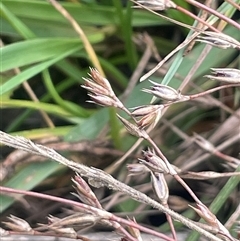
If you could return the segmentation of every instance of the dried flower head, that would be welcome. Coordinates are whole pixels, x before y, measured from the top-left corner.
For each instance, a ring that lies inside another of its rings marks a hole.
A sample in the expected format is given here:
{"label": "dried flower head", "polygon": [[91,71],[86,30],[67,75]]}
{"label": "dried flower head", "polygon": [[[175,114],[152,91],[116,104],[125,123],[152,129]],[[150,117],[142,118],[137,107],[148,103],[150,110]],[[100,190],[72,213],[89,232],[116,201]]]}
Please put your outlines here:
{"label": "dried flower head", "polygon": [[195,210],[201,218],[203,218],[211,227],[218,228],[219,224],[218,226],[218,221],[216,217],[205,205],[198,203],[196,208],[190,205],[189,206]]}
{"label": "dried flower head", "polygon": [[148,126],[151,125],[152,128],[154,128],[158,122],[162,115],[162,111],[164,108],[164,106],[162,105],[148,105],[144,106],[140,106],[133,109],[135,110],[131,114],[135,117],[141,117],[141,119],[137,122],[139,127],[142,129],[143,129]]}
{"label": "dried flower head", "polygon": [[[128,229],[131,235],[139,241],[143,241],[142,236],[141,238],[141,234],[139,230],[140,229],[135,228],[131,226],[128,226]],[[136,223],[137,223],[135,219],[136,218],[133,218],[133,222]],[[130,220],[129,217],[128,219]]]}
{"label": "dried flower head", "polygon": [[96,197],[94,193],[89,186],[82,177],[78,174],[76,174],[76,176],[72,180],[75,185],[75,188],[77,192],[77,195],[74,196],[76,196],[84,203],[88,204],[94,207],[101,208],[102,208],[101,205]]}
{"label": "dried flower head", "polygon": [[151,172],[151,181],[153,189],[153,190],[157,197],[160,201],[163,204],[167,204],[169,196],[169,190],[163,173],[155,173]]}
{"label": "dried flower head", "polygon": [[222,81],[230,83],[236,83],[236,84],[240,83],[240,70],[231,68],[211,68],[212,72],[212,75],[207,75],[203,76],[214,80]]}
{"label": "dried flower head", "polygon": [[90,214],[74,213],[76,214],[73,214],[61,219],[51,215],[50,214],[48,218],[49,224],[47,227],[56,228],[67,227],[71,227],[74,225],[82,226],[82,227],[86,226],[90,226],[98,222],[100,218],[94,215]]}
{"label": "dried flower head", "polygon": [[[167,166],[163,160],[154,153],[154,151],[149,150],[147,151],[143,151],[143,153],[144,159],[142,163],[146,165],[149,169],[155,172],[165,173],[169,173],[169,170]],[[142,161],[141,158],[140,161]]]}
{"label": "dried flower head", "polygon": [[102,76],[101,75],[98,71],[98,70],[94,68],[90,68],[90,72],[89,76],[98,84],[104,88],[109,91],[109,95],[112,96],[110,95],[115,95],[108,80]]}
{"label": "dried flower head", "polygon": [[140,106],[132,108],[130,109],[134,110],[130,113],[135,117],[141,117],[152,113],[156,111],[160,108],[162,108],[158,105],[142,105],[144,106]]}
{"label": "dried flower head", "polygon": [[56,223],[58,223],[62,220],[61,219],[52,215],[48,215],[47,220],[48,218],[48,225],[52,225]]}
{"label": "dried flower head", "polygon": [[14,231],[29,232],[33,231],[32,230],[32,229],[28,223],[28,222],[13,215],[11,215],[7,218],[12,222],[3,222],[8,228]]}
{"label": "dried flower head", "polygon": [[168,86],[157,83],[150,80],[149,81],[154,85],[150,87],[152,88],[150,89],[143,89],[142,91],[153,95],[164,100],[171,101],[177,101],[181,99],[182,99],[182,95],[174,89]]}
{"label": "dried flower head", "polygon": [[90,78],[82,78],[85,80],[85,84],[81,86],[89,91],[88,95],[91,97],[92,101],[88,101],[88,102],[97,104],[103,106],[110,106],[122,109],[124,107],[122,103],[116,96],[110,85],[109,81],[105,78],[94,68],[90,68],[90,75],[89,73]]}
{"label": "dried flower head", "polygon": [[48,226],[48,229],[60,234],[65,237],[72,238],[72,239],[76,239],[78,235],[77,234],[73,228],[67,227],[62,228],[58,227],[54,227]]}
{"label": "dried flower head", "polygon": [[92,81],[91,79],[87,78],[83,78],[85,82],[85,84],[81,86],[90,92],[97,94],[104,95],[108,96],[109,95],[109,91],[105,88],[98,84]]}
{"label": "dried flower head", "polygon": [[197,41],[212,45],[213,46],[224,49],[231,48],[240,48],[240,43],[235,39],[223,33],[218,33],[209,31],[205,31],[203,34],[198,36],[196,40]]}
{"label": "dried flower head", "polygon": [[92,103],[99,104],[97,105],[104,106],[114,107],[118,108],[119,107],[119,103],[112,98],[108,96],[97,94],[90,94],[89,92],[88,96],[89,95],[92,100],[93,101],[87,101],[87,102]]}
{"label": "dried flower head", "polygon": [[133,176],[142,174],[146,173],[150,171],[149,168],[148,168],[144,165],[139,163],[135,163],[133,164],[127,164],[127,168],[129,173],[129,176]]}
{"label": "dried flower head", "polygon": [[137,126],[128,121],[119,115],[117,113],[117,116],[123,124],[127,130],[130,134],[140,138],[144,138],[145,136],[144,137],[145,132],[144,132]]}
{"label": "dried flower head", "polygon": [[170,8],[176,8],[176,4],[173,2],[169,0],[138,0],[135,2],[139,4],[139,6],[135,6],[135,7],[139,7],[140,6],[141,8],[141,5],[152,10],[158,11],[162,11]]}

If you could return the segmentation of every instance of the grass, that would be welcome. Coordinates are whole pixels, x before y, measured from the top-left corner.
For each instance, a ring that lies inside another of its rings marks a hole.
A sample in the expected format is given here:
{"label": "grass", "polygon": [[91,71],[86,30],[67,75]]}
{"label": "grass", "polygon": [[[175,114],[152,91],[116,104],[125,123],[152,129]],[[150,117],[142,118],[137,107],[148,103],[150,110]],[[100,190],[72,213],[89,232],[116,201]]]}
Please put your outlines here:
{"label": "grass", "polygon": [[[141,151],[155,144],[165,159],[182,170],[178,174],[190,171],[196,172],[209,171],[223,174],[220,178],[205,177],[201,181],[191,176],[192,180],[184,179],[192,191],[192,196],[179,184],[180,180],[173,175],[165,174],[169,196],[164,208],[173,209],[195,221],[199,220],[195,211],[187,206],[180,210],[180,206],[186,202],[196,207],[195,203],[204,203],[230,231],[228,240],[234,240],[240,232],[236,229],[238,218],[234,218],[239,208],[239,178],[237,166],[239,162],[239,121],[240,95],[238,83],[223,88],[208,95],[198,96],[192,100],[171,104],[140,91],[152,85],[148,80],[138,82],[152,70],[153,73],[146,78],[181,91],[183,95],[190,96],[225,84],[203,77],[210,74],[212,68],[239,68],[238,43],[236,48],[231,47],[224,49],[198,42],[190,50],[189,43],[192,36],[196,39],[198,34],[197,29],[205,30],[203,26],[181,11],[181,7],[196,14],[221,33],[240,42],[237,7],[239,0],[229,1],[217,4],[215,12],[206,18],[193,1],[175,1],[177,8],[164,11],[164,17],[148,9],[133,8],[133,3],[128,0],[125,6],[118,0],[106,2],[102,1],[62,1],[60,10],[54,5],[55,1],[23,0],[3,0],[0,6],[2,16],[1,85],[0,91],[1,109],[1,130],[13,136],[22,136],[61,152],[65,157],[88,166],[95,166],[113,175],[115,179],[135,188],[163,204],[154,194],[151,185],[158,176],[155,172],[129,177],[126,163],[135,165],[142,156]],[[41,194],[48,190],[54,195],[59,193],[67,200],[71,191],[71,172],[52,162],[44,162],[49,156],[42,159],[34,158],[19,150],[12,151],[2,146],[2,169],[7,172],[2,173],[2,186],[24,191],[33,190]],[[100,189],[98,198],[102,208],[109,213],[119,212],[124,216],[135,217],[137,222],[149,226],[160,234],[175,229],[178,234],[183,222],[171,224],[171,211],[169,216],[159,215],[160,223],[153,221],[150,208],[150,201],[139,204],[132,200],[128,190],[122,195],[106,189]],[[85,102],[90,99],[86,91],[80,85],[84,84],[83,77],[88,79],[89,66],[96,67],[102,76],[106,77],[114,91],[124,104],[125,109],[103,108]],[[128,125],[129,117],[139,129],[139,125],[130,108],[149,104],[151,100],[166,107],[153,131],[149,131],[150,138],[140,142],[138,137],[129,135],[117,118],[116,113],[123,117]],[[14,207],[18,204],[15,199],[1,195],[1,219],[5,220],[9,214],[20,215]],[[196,132],[214,145],[221,153],[209,154],[193,142],[193,132]],[[64,211],[52,208],[49,214],[69,216]],[[29,221],[33,227],[44,217],[40,215]],[[199,233],[204,236],[201,231],[189,235],[188,240],[198,240]],[[47,204],[39,205],[33,202],[33,207],[45,209]],[[129,151],[129,155],[116,166],[120,158]],[[217,227],[217,231],[220,235],[226,229]],[[129,87],[131,91],[121,99],[122,95]],[[227,23],[215,16],[226,17]],[[64,8],[70,14],[63,17]],[[210,234],[206,226],[198,225]],[[225,159],[235,158],[233,164]],[[32,215],[21,217],[28,221]],[[119,230],[131,241],[123,229]],[[201,202],[195,201],[194,195],[198,197]],[[183,27],[172,20],[182,22]],[[153,68],[159,63],[159,70]],[[226,177],[227,173],[231,173],[232,177]],[[174,197],[178,200],[174,207]],[[216,228],[211,221],[209,226]],[[20,149],[19,145],[10,145]],[[210,9],[206,0],[205,6]],[[65,164],[74,170],[73,166]]]}

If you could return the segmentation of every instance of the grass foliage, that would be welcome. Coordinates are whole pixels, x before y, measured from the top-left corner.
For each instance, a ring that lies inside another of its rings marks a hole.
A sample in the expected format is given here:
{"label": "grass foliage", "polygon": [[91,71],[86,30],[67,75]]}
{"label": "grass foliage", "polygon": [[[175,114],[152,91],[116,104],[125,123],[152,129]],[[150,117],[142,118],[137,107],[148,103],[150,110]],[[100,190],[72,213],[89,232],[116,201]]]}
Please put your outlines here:
{"label": "grass foliage", "polygon": [[[51,144],[51,138],[59,138],[67,143],[79,143],[88,141],[93,147],[97,140],[108,145],[103,147],[124,153],[136,143],[137,138],[128,135],[116,117],[116,110],[112,108],[100,108],[86,102],[89,98],[80,85],[84,83],[82,77],[86,77],[90,66],[100,66],[115,92],[120,98],[128,86],[133,74],[139,75],[138,80],[145,73],[152,69],[160,60],[155,56],[165,57],[196,30],[179,26],[144,9],[134,8],[131,1],[110,0],[106,1],[69,1],[65,0],[60,2],[81,28],[89,44],[79,35],[68,20],[47,1],[37,0],[2,0],[0,4],[2,45],[1,52],[1,82],[0,91],[1,111],[1,130],[10,134],[21,136],[40,142]],[[196,132],[211,140],[216,147],[233,138],[236,132],[240,133],[239,125],[235,131],[227,131],[224,123],[237,116],[239,123],[240,94],[239,86],[213,93],[202,100],[176,104],[169,108],[151,134],[152,138],[172,163],[185,171],[202,171],[209,170],[222,173],[238,171],[219,158],[209,155],[204,158],[205,152],[191,142],[192,133]],[[225,49],[211,47],[207,50],[206,44],[196,43],[192,50],[185,55],[187,46],[178,51],[153,75],[148,79],[178,89],[187,77],[191,77],[181,91],[185,94],[195,94],[219,86],[215,81],[202,77],[210,72],[210,68],[239,68],[239,51],[233,48]],[[222,223],[226,223],[239,205],[239,175],[228,178],[212,179],[202,181],[194,180],[189,183],[203,202],[218,216]],[[24,190],[41,189],[46,181],[51,188],[55,188],[51,180],[60,180],[59,173],[71,175],[57,164],[50,162],[40,162],[25,163],[23,158],[23,164],[9,164],[15,170],[2,181],[4,186]],[[119,180],[125,180],[130,185],[145,191],[147,195],[153,196],[149,182],[149,177],[129,178],[124,164],[115,169],[113,165],[121,156],[110,156],[110,161],[106,161],[107,157],[100,155],[100,164],[95,163],[95,156],[80,151],[76,160],[90,166],[97,166],[113,175]],[[115,198],[115,203],[109,206],[108,210],[125,213],[153,226],[161,226],[160,230],[168,231],[167,224],[150,221],[154,217],[148,207],[139,205],[123,196],[117,200],[113,193],[102,192],[103,203],[107,206],[108,199]],[[181,210],[180,205],[193,200],[170,178],[168,182],[170,193],[170,207],[194,220],[198,220],[193,210],[186,206]],[[150,84],[147,80],[135,84],[130,93],[122,100],[128,108],[149,104],[152,97],[148,94],[140,91],[144,88],[149,88]],[[240,42],[239,29],[218,19],[215,15],[210,15],[208,22],[227,35]],[[216,3],[216,11],[239,23],[239,14],[235,6],[227,1]],[[174,9],[163,12],[165,16],[191,26],[198,26],[194,19],[183,13]],[[9,197],[1,196],[2,219],[10,212],[15,200]],[[239,158],[240,144],[239,139],[221,150],[228,155]],[[185,1],[174,1],[182,7],[200,15],[202,11]],[[135,162],[147,144],[143,142],[138,149],[127,159],[128,163]],[[152,53],[144,66],[136,71],[143,55],[148,47]],[[71,158],[77,151],[59,149],[63,155]],[[236,237],[236,222],[229,229],[232,235]],[[188,241],[198,240],[197,233],[189,235]],[[10,152],[3,148],[2,164]],[[148,33],[150,41],[144,42],[143,32]],[[230,0],[238,5],[239,0]],[[179,229],[183,225],[175,224]],[[61,187],[60,183],[56,189]]]}

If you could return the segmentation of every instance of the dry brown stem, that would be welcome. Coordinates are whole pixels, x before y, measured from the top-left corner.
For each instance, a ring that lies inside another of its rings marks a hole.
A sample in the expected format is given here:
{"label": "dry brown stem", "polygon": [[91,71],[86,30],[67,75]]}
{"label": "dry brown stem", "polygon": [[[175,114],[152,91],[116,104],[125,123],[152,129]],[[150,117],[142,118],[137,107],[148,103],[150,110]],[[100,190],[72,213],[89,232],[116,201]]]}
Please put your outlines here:
{"label": "dry brown stem", "polygon": [[190,220],[184,217],[170,209],[165,207],[159,203],[150,198],[146,195],[138,191],[115,179],[110,175],[106,173],[101,170],[95,168],[91,168],[81,164],[72,161],[65,158],[58,153],[52,149],[35,143],[25,138],[21,137],[15,137],[0,131],[0,142],[5,145],[30,152],[30,153],[47,157],[64,165],[70,168],[80,174],[80,175],[88,178],[88,182],[93,186],[98,187],[105,186],[113,190],[121,192],[138,201],[149,205],[169,215],[174,219],[177,220],[189,228],[198,232],[202,235],[214,241],[221,241],[221,239],[201,228]]}

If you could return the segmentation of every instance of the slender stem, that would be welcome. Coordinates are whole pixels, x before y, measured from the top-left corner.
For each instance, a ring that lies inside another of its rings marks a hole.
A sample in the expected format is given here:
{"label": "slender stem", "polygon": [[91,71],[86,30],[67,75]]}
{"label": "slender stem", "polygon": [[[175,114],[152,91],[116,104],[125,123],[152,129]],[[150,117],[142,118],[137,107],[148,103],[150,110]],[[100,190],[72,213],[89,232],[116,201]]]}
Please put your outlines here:
{"label": "slender stem", "polygon": [[[240,84],[226,84],[228,85],[224,85],[213,88],[200,93],[195,94],[191,95],[187,95],[185,96],[184,94],[184,97],[187,97],[181,100],[173,102],[171,102],[164,104],[164,106],[165,108],[171,106],[173,104],[174,104],[187,101],[195,99],[206,95],[222,89],[233,87],[239,87],[240,85]],[[238,114],[237,117],[239,118]]]}
{"label": "slender stem", "polygon": [[[97,185],[101,184],[113,190],[121,192],[126,194],[133,199],[146,204],[150,205],[155,208],[160,210],[165,213],[167,213],[174,219],[180,221],[184,225],[196,231],[206,237],[214,241],[221,241],[221,239],[213,235],[192,222],[192,221],[175,212],[172,210],[165,207],[159,203],[152,199],[146,195],[127,185],[115,179],[110,175],[101,170],[94,168],[90,168],[82,164],[74,162],[65,158],[52,149],[35,143],[29,140],[22,137],[12,136],[4,132],[0,131],[0,143],[16,148],[27,151],[31,153],[50,158],[57,162],[69,167],[74,171],[78,172],[82,176],[84,176],[93,181],[92,184],[97,183]],[[101,217],[104,213],[104,219],[115,218],[116,222],[123,223],[129,226],[129,222],[123,219],[121,219],[101,209]],[[77,203],[78,206],[85,205],[84,209],[98,211],[100,210],[81,203]],[[142,227],[135,224],[131,224],[132,227],[135,227],[145,232]],[[66,204],[74,201],[63,199]],[[0,187],[0,192],[4,190],[3,187]],[[168,237],[166,237],[171,241],[174,240]],[[23,192],[17,192],[21,194]],[[76,202],[72,203],[75,205]]]}
{"label": "slender stem", "polygon": [[193,40],[201,33],[196,32],[195,33],[188,38],[187,38],[179,45],[161,60],[157,65],[148,72],[145,74],[140,78],[140,82],[144,81],[145,80],[151,76],[154,73],[168,60],[175,54],[180,50],[190,43]]}
{"label": "slender stem", "polygon": [[46,194],[23,190],[19,190],[7,187],[0,186],[0,193],[14,193],[19,194],[26,195],[43,199],[45,199],[57,202],[63,203],[67,205],[70,205],[78,207],[85,211],[89,213],[90,212],[94,213],[99,216],[100,214],[102,218],[124,224],[131,227],[136,228],[144,232],[154,235],[167,241],[176,241],[171,238],[165,235],[152,230],[144,227],[132,221],[123,219],[123,218],[118,217],[104,210],[93,207],[86,204],[77,202],[75,201],[62,198]]}
{"label": "slender stem", "polygon": [[179,6],[177,6],[176,9],[179,10],[179,11],[184,13],[188,15],[199,22],[206,26],[213,31],[216,32],[220,33],[222,31],[220,31],[205,21],[200,18],[189,11]]}
{"label": "slender stem", "polygon": [[[166,218],[168,222],[172,233],[173,239],[177,241],[178,240],[177,237],[174,225],[173,226],[173,221],[171,216],[168,214],[166,214]],[[166,206],[167,207],[169,208],[167,203]]]}
{"label": "slender stem", "polygon": [[201,97],[214,92],[225,88],[236,87],[240,86],[240,84],[226,84],[228,85],[224,85],[213,88],[197,94],[192,95],[188,96],[191,98],[189,99],[194,99],[200,97]]}
{"label": "slender stem", "polygon": [[210,8],[201,3],[194,0],[185,0],[189,3],[210,13],[225,21],[235,27],[240,30],[240,25],[235,21],[218,12],[217,11]]}
{"label": "slender stem", "polygon": [[[39,101],[38,97],[37,96],[29,84],[27,80],[22,83],[23,87],[29,96],[33,101],[38,103]],[[53,122],[46,112],[40,109],[39,111],[40,113],[47,125],[48,126],[51,128],[54,128],[55,126]],[[15,68],[14,70],[13,68],[14,73],[17,75],[21,73],[21,70],[19,68]],[[0,47],[3,47],[4,45],[3,41],[0,38]]]}
{"label": "slender stem", "polygon": [[240,6],[236,3],[230,0],[224,0],[236,8],[240,11]]}
{"label": "slender stem", "polygon": [[190,188],[185,182],[177,173],[172,167],[168,160],[167,159],[156,144],[155,143],[150,137],[149,135],[146,140],[150,143],[158,155],[165,163],[169,169],[171,175],[187,190],[192,197],[197,203],[202,204],[202,203],[199,199]]}
{"label": "slender stem", "polygon": [[60,13],[67,19],[77,33],[80,37],[84,45],[89,57],[93,64],[98,70],[101,74],[103,76],[105,76],[97,56],[93,48],[84,32],[77,22],[69,13],[66,9],[62,7],[60,3],[55,0],[48,0],[54,7]]}

